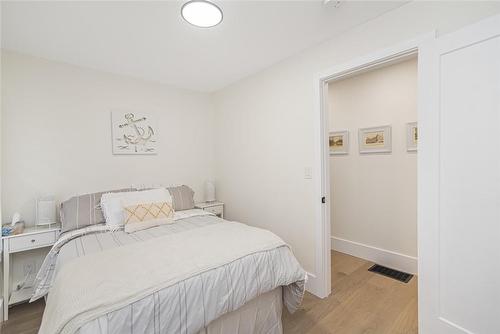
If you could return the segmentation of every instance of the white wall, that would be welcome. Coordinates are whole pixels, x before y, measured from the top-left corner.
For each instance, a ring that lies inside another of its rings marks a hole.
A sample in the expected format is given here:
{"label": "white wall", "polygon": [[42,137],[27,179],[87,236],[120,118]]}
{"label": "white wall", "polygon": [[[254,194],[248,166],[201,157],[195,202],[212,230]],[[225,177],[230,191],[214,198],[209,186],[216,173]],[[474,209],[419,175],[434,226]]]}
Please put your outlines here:
{"label": "white wall", "polygon": [[[2,63],[3,70],[2,77],[2,192],[3,222],[9,221],[15,210],[20,212],[28,224],[33,223],[35,198],[41,195],[54,194],[59,201],[76,194],[143,184],[188,184],[194,188],[198,200],[203,200],[203,182],[213,176],[213,140],[211,99],[208,95],[177,89],[162,85],[86,69],[9,52],[3,52]],[[157,132],[159,144],[158,154],[153,156],[114,156],[111,151],[110,112],[114,108],[123,108],[151,113],[159,120]]]}
{"label": "white wall", "polygon": [[401,7],[318,46],[307,50],[268,69],[232,85],[215,94],[214,99],[216,111],[215,119],[216,185],[219,199],[226,201],[226,217],[271,229],[291,244],[297,257],[306,270],[314,273],[315,233],[314,224],[316,219],[314,205],[320,199],[313,197],[314,184],[312,180],[304,178],[304,168],[312,166],[314,159],[314,92],[313,79],[318,72],[382,48],[391,46],[436,29],[442,34],[500,12],[500,2],[411,2]]}
{"label": "white wall", "polygon": [[[350,143],[348,155],[335,155],[330,157],[331,207],[331,224],[332,237],[343,239],[343,243],[352,241],[351,247],[357,247],[357,243],[413,257],[417,257],[417,157],[415,152],[407,152],[406,143],[406,123],[417,121],[417,58],[409,60],[338,81],[329,84],[330,124],[330,131],[345,129],[349,130]],[[382,125],[392,125],[392,154],[359,154],[358,129]],[[332,244],[337,249],[335,239]]]}

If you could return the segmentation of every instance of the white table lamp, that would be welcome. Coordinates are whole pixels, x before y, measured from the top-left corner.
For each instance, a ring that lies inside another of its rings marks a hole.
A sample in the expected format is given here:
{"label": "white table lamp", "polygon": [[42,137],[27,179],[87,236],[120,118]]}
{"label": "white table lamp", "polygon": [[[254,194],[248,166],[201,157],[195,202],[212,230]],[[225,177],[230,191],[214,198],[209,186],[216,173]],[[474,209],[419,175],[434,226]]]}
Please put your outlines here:
{"label": "white table lamp", "polygon": [[211,181],[207,181],[205,184],[205,201],[208,202],[214,202],[216,199],[215,188],[215,184]]}
{"label": "white table lamp", "polygon": [[56,224],[56,205],[55,200],[53,196],[38,198],[36,202],[36,226],[42,226],[49,225]]}

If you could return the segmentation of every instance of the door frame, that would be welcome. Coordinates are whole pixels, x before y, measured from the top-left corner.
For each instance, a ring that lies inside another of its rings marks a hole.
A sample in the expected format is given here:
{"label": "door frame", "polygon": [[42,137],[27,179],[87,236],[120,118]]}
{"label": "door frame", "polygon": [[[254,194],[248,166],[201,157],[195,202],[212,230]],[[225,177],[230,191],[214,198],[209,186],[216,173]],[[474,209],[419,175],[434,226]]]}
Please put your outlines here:
{"label": "door frame", "polygon": [[[315,119],[314,130],[315,156],[314,165],[315,185],[315,238],[316,242],[315,249],[315,272],[309,275],[308,290],[320,298],[328,297],[331,292],[331,258],[330,191],[330,177],[328,140],[329,128],[328,115],[329,111],[328,100],[328,83],[394,63],[418,55],[418,81],[417,116],[420,128],[429,126],[422,117],[426,104],[421,93],[428,61],[426,57],[422,59],[420,52],[422,46],[435,40],[437,32],[433,31],[388,48],[371,53],[348,62],[330,68],[317,74],[314,79],[314,99]],[[418,205],[417,218],[418,231],[422,222],[420,218],[421,207]],[[418,179],[424,171],[418,168]],[[425,149],[419,144],[419,150]],[[418,250],[422,247],[419,241]],[[322,197],[326,199],[322,204]],[[421,163],[419,157],[418,167]]]}

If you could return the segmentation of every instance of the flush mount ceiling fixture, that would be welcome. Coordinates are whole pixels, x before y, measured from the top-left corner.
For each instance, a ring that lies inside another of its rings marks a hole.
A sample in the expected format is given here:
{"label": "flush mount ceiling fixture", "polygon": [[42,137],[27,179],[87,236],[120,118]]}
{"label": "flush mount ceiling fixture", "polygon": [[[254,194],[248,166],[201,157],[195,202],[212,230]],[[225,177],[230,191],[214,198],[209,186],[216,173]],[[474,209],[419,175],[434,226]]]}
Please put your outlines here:
{"label": "flush mount ceiling fixture", "polygon": [[193,0],[187,2],[182,6],[181,10],[181,14],[184,20],[193,25],[198,27],[207,28],[215,26],[222,22],[223,16],[222,10],[218,6],[211,2],[204,0]]}

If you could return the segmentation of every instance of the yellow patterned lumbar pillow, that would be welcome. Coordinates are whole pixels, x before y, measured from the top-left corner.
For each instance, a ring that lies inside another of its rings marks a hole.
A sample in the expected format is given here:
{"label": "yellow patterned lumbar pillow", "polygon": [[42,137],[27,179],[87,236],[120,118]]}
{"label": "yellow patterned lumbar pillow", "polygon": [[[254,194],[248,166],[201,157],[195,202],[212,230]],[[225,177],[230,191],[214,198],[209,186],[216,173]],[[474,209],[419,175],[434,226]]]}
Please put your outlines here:
{"label": "yellow patterned lumbar pillow", "polygon": [[174,211],[171,203],[165,202],[159,202],[157,203],[144,203],[126,207],[124,209],[125,223],[125,231],[130,233],[139,230],[145,229],[163,224],[173,223]]}

